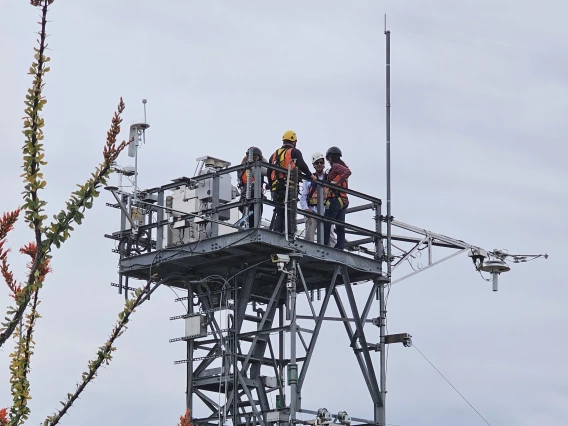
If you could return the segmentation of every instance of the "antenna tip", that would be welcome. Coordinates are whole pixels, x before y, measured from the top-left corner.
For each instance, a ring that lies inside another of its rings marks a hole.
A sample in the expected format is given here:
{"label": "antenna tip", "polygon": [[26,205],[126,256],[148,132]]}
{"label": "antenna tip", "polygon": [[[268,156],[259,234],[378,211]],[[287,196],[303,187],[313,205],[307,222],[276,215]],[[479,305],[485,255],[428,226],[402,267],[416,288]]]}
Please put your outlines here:
{"label": "antenna tip", "polygon": [[142,103],[145,104],[147,103],[147,99],[142,99]]}

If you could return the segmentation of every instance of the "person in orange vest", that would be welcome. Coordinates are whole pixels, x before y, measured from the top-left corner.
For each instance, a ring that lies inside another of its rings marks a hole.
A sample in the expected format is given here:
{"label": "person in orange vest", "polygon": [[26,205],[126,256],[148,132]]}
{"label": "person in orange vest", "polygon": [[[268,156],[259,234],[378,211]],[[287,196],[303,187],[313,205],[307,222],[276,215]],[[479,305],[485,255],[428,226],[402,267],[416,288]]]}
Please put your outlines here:
{"label": "person in orange vest", "polygon": [[[300,196],[300,207],[304,210],[317,213],[318,195],[318,185],[313,181],[304,180]],[[326,180],[328,174],[324,172],[325,166],[325,156],[319,152],[317,152],[312,155],[312,164],[315,170],[315,176],[320,180]],[[316,219],[307,217],[303,238],[313,243],[318,223]],[[336,241],[333,232],[330,232],[330,244],[335,245]]]}
{"label": "person in orange vest", "polygon": [[[347,180],[351,174],[351,171],[342,159],[342,151],[337,147],[333,146],[326,151],[326,160],[330,163],[330,168],[327,174],[326,180],[333,184],[344,188],[348,188],[348,184]],[[324,216],[341,222],[345,222],[345,211],[349,203],[347,193],[329,188],[325,188],[325,204],[326,208]],[[337,242],[334,247],[343,251],[345,247],[345,227],[340,225],[336,225],[336,232]],[[324,222],[324,246],[329,244],[331,229],[331,223]]]}
{"label": "person in orange vest", "polygon": [[[296,148],[297,140],[297,136],[294,131],[290,130],[283,133],[282,139],[283,143],[281,147],[273,153],[270,159],[270,163],[292,171],[297,167],[303,174],[310,176],[311,172],[304,160],[301,151]],[[269,172],[268,182],[271,192],[272,200],[278,203],[284,203],[285,199],[287,180],[287,174],[273,170]],[[274,208],[274,217],[271,225],[271,229],[277,232],[284,232],[285,228],[284,223],[284,206]],[[297,183],[291,178],[288,189],[288,197],[291,202],[296,202],[298,191]],[[288,223],[288,231],[290,235],[294,234],[295,230],[291,228],[290,216]],[[312,176],[313,181],[318,178]]]}
{"label": "person in orange vest", "polygon": [[[251,180],[251,198],[254,198],[254,179],[252,170],[248,169],[239,170],[237,174],[238,180],[238,185],[237,185],[241,192],[240,198],[241,204],[246,198],[246,190],[249,173]],[[253,161],[262,161],[266,162],[266,160],[263,156],[262,151],[257,147],[250,147],[241,163],[241,164],[248,163],[249,157],[248,151],[252,148],[253,156]],[[260,222],[256,223],[254,215],[254,205],[249,205],[248,227],[250,228],[259,227]],[[239,211],[244,214],[244,205],[239,206]],[[258,222],[262,216],[262,203],[260,206],[260,216]],[[265,168],[263,168],[263,175],[266,174]],[[262,188],[262,181],[261,186]]]}

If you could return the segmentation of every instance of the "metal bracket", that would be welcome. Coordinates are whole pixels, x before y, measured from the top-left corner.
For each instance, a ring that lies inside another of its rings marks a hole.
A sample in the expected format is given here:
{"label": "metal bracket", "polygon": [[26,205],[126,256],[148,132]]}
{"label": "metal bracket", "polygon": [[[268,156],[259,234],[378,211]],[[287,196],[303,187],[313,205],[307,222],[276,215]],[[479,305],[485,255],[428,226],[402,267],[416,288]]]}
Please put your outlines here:
{"label": "metal bracket", "polygon": [[123,212],[131,224],[133,230],[134,230],[138,227],[137,226],[132,219],[126,208],[122,202],[116,194],[114,187],[109,187],[108,185],[105,189],[109,190],[117,201],[120,208]]}
{"label": "metal bracket", "polygon": [[386,335],[384,341],[385,344],[401,343],[406,347],[411,347],[412,345],[412,337],[410,334],[406,333],[400,333],[398,334]]}
{"label": "metal bracket", "polygon": [[[124,283],[122,286],[119,284],[110,282],[112,283],[110,284],[112,287],[116,287],[118,288],[122,287],[122,289],[129,291],[135,291],[144,288],[132,287],[126,286]],[[148,289],[144,292],[148,293]]]}
{"label": "metal bracket", "polygon": [[382,325],[386,325],[382,319],[381,317],[375,317],[377,318],[372,318],[372,324],[377,327],[381,327]]}

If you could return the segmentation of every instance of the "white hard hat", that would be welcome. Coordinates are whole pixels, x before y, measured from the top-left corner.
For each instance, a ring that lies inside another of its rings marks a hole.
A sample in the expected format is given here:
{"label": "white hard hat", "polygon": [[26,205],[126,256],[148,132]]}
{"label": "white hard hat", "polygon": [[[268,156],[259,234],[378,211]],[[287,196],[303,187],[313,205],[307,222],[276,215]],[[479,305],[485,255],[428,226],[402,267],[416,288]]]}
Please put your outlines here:
{"label": "white hard hat", "polygon": [[325,159],[324,155],[322,153],[318,152],[317,152],[313,154],[312,155],[312,164],[316,162],[316,161],[321,159]]}

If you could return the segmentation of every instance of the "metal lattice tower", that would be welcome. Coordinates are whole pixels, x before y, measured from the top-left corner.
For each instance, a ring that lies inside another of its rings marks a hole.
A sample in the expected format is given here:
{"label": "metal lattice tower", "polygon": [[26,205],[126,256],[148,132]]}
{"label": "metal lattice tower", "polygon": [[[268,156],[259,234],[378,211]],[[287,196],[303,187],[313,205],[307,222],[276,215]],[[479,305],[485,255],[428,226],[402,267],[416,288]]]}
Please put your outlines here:
{"label": "metal lattice tower", "polygon": [[[108,187],[117,203],[107,205],[121,210],[121,230],[105,236],[118,242],[115,250],[120,256],[118,289],[128,298],[129,280],[150,281],[184,290],[188,295],[175,300],[186,304],[186,312],[170,319],[185,321],[185,334],[170,341],[186,343],[186,357],[175,362],[186,366],[186,405],[196,426],[226,424],[237,426],[304,423],[321,425],[332,423],[386,426],[386,345],[400,343],[409,347],[412,343],[408,333],[386,335],[386,288],[466,251],[472,259],[476,270],[493,274],[493,289],[497,290],[497,275],[510,269],[504,262],[507,257],[523,262],[540,256],[511,255],[499,250],[488,251],[465,242],[397,221],[391,215],[390,184],[390,32],[385,29],[387,44],[387,215],[382,214],[382,200],[370,195],[318,181],[318,212],[296,211],[297,194],[291,193],[283,205],[263,198],[261,184],[252,185],[272,170],[291,176],[290,170],[253,159],[251,148],[246,163],[236,166],[213,157],[200,157],[201,165],[193,178],[181,177],[157,188],[141,191],[135,186],[133,195],[116,187]],[[351,348],[372,405],[372,419],[349,416],[332,406],[332,413],[320,407],[306,407],[302,402],[302,391],[310,376],[309,371],[322,327],[325,321],[340,321],[345,329],[344,343]],[[323,216],[324,188],[348,193],[352,202],[346,213],[372,212],[372,222],[367,215],[368,226],[360,226],[361,221],[341,223]],[[260,220],[249,229],[247,215],[260,219],[263,206],[284,207],[288,217],[286,234],[274,232]],[[323,222],[344,226],[350,237],[344,252],[323,245]],[[424,250],[427,254],[427,265],[392,281],[392,272]],[[304,240],[295,230],[306,219],[318,220],[317,242]],[[248,170],[245,197],[238,200],[230,175]],[[317,420],[303,421],[298,419],[299,412],[313,415]],[[327,315],[331,304],[336,306],[339,317]],[[364,305],[357,302],[356,293],[366,296]],[[391,227],[397,227],[404,234],[392,234]],[[268,401],[276,394],[275,407]],[[302,215],[306,218],[296,221],[296,215]],[[446,251],[440,258],[435,251]],[[206,411],[199,409],[197,400]]]}
{"label": "metal lattice tower", "polygon": [[[186,313],[170,319],[186,321],[185,334],[171,340],[186,343],[186,358],[175,362],[186,365],[187,385],[186,401],[195,425],[231,424],[240,425],[297,424],[299,412],[317,416],[318,425],[336,421],[385,426],[386,365],[385,361],[386,345],[398,343],[411,346],[411,336],[406,333],[386,335],[385,288],[468,250],[477,270],[496,274],[508,270],[503,261],[507,255],[498,251],[489,252],[470,244],[382,216],[380,199],[349,189],[344,189],[353,200],[362,199],[365,203],[347,209],[348,214],[372,212],[372,226],[356,226],[348,219],[344,225],[350,236],[346,252],[323,246],[318,231],[318,242],[306,241],[296,234],[275,233],[262,223],[253,228],[240,228],[228,213],[246,203],[258,218],[261,204],[275,206],[279,204],[262,198],[260,185],[255,186],[250,199],[223,201],[222,177],[246,168],[252,171],[256,182],[261,182],[263,168],[288,171],[266,163],[250,161],[238,166],[224,165],[189,178],[175,179],[173,183],[139,193],[137,204],[133,205],[129,196],[109,187],[118,202],[111,207],[121,208],[122,230],[107,236],[119,242],[119,291],[130,289],[129,280],[150,280],[187,291],[187,296],[176,299],[187,304]],[[336,406],[331,414],[320,407],[307,407],[302,402],[302,389],[310,378],[309,370],[322,327],[325,321],[341,321],[345,329],[344,343],[351,348],[372,405],[373,418],[349,417]],[[428,265],[392,281],[386,270],[394,271],[421,250],[428,250]],[[181,193],[178,203],[192,202],[191,190],[204,193],[197,212],[177,211],[175,201],[166,197],[166,191]],[[399,251],[388,258],[384,249],[383,223],[389,222],[404,233],[389,235]],[[290,199],[290,214],[299,214],[321,221],[332,220],[318,213],[294,210],[296,199]],[[139,221],[129,228],[128,208],[136,210]],[[320,180],[317,191],[323,196],[323,188],[335,186]],[[337,317],[326,315],[333,304],[339,313]],[[365,295],[365,304],[358,304],[355,292]],[[446,251],[444,258],[435,255],[438,248]],[[198,408],[197,401],[209,411],[204,413]],[[274,407],[269,403],[271,395],[276,395]]]}
{"label": "metal lattice tower", "polygon": [[[382,247],[380,200],[351,190],[371,203],[353,208],[352,212],[370,210],[374,212],[373,230],[347,224],[355,232],[367,235],[366,241],[352,241],[350,247],[371,242],[376,250],[372,255],[337,250],[297,238],[291,240],[285,235],[260,227],[214,236],[177,246],[164,247],[151,243],[123,256],[120,262],[120,276],[129,279],[154,279],[167,281],[167,285],[187,290],[189,295],[176,300],[187,302],[187,313],[171,318],[186,321],[186,334],[171,341],[186,341],[187,358],[176,362],[187,365],[187,408],[193,409],[196,397],[211,411],[208,415],[195,416],[193,424],[204,424],[232,420],[233,424],[265,424],[277,421],[296,422],[297,413],[316,413],[315,407],[303,407],[301,395],[323,322],[327,320],[343,321],[346,332],[345,344],[352,347],[374,406],[375,420],[365,422],[380,424],[384,414],[382,398],[371,353],[384,346],[375,327],[373,339],[367,337],[368,325],[375,325],[384,333],[381,317],[369,318],[373,302],[384,296],[384,286],[389,283],[382,270],[384,259]],[[363,308],[357,305],[353,289],[354,284],[366,282],[367,302]],[[326,317],[327,307],[333,302],[341,315],[337,318]],[[165,191],[181,183],[177,182],[157,190],[158,206]],[[305,299],[306,313],[298,310],[297,298]],[[152,224],[139,226],[138,233],[151,232]],[[157,242],[163,241],[163,229],[157,226]],[[269,396],[276,393],[276,407],[270,407]],[[343,300],[338,290],[341,286],[345,288],[348,300]],[[109,237],[122,240],[127,230]],[[157,223],[163,220],[157,207]],[[219,395],[223,395],[223,401],[219,405]]]}

